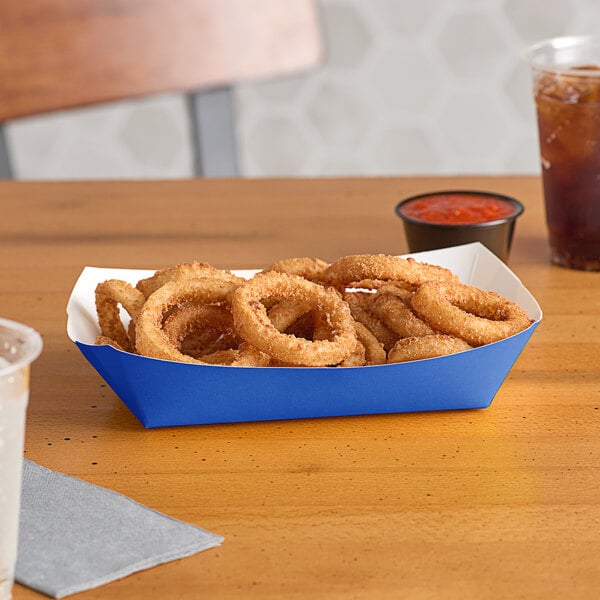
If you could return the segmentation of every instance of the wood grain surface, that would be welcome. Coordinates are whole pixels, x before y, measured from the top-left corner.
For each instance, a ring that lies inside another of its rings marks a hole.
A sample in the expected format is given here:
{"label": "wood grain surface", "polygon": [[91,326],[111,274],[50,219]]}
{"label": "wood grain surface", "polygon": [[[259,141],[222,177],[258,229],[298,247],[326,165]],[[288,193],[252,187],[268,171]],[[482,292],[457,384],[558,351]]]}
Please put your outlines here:
{"label": "wood grain surface", "polygon": [[[0,315],[30,324],[44,334],[45,351],[34,365],[25,456],[45,466],[120,492],[153,508],[225,536],[223,546],[136,574],[76,596],[87,599],[204,598],[408,598],[413,599],[596,598],[600,584],[600,274],[566,270],[549,264],[540,182],[536,177],[309,180],[197,180],[170,182],[0,183]],[[287,256],[317,256],[326,260],[353,253],[402,253],[407,250],[402,228],[394,214],[394,204],[409,194],[448,188],[485,189],[517,196],[527,207],[517,226],[510,265],[541,304],[545,317],[487,410],[213,425],[145,430],[107,387],[66,336],[65,305],[82,266],[156,268],[195,259],[230,268],[260,267]],[[42,598],[38,593],[16,585],[15,600]]]}
{"label": "wood grain surface", "polygon": [[0,121],[67,108],[168,91],[188,91],[246,80],[288,74],[316,66],[322,55],[321,39],[316,9],[312,0],[149,0],[29,0],[25,2],[0,2]]}

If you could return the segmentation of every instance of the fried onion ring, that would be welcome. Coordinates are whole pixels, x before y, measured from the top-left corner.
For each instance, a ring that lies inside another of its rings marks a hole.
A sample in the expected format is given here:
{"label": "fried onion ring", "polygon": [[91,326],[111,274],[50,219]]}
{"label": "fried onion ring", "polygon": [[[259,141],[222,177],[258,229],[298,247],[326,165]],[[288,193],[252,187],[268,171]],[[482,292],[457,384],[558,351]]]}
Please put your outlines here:
{"label": "fried onion ring", "polygon": [[365,352],[365,364],[370,365],[382,364],[386,362],[386,353],[382,343],[377,338],[366,326],[355,320],[354,325],[356,331],[357,339],[364,348]]}
{"label": "fried onion ring", "polygon": [[437,357],[461,352],[473,348],[468,343],[461,339],[449,335],[441,334],[434,334],[420,337],[409,337],[399,340],[389,352],[387,362],[392,363],[406,362],[411,361]]}
{"label": "fried onion ring", "polygon": [[389,351],[399,338],[399,336],[384,324],[378,316],[373,313],[371,305],[373,294],[364,292],[348,292],[344,294],[344,299],[350,307],[351,313],[354,319],[364,325],[383,345],[385,351]]}
{"label": "fried onion ring", "polygon": [[361,342],[357,340],[355,347],[351,354],[338,365],[341,367],[355,367],[362,366],[366,365],[366,350],[364,346]]}
{"label": "fried onion ring", "polygon": [[418,286],[426,281],[435,280],[458,280],[457,276],[447,269],[441,267],[418,262],[411,258],[404,258],[380,254],[378,255],[352,255],[341,258],[336,261],[325,271],[324,278],[326,282],[337,287],[357,287],[356,282],[365,282],[369,280],[402,281],[414,286]]}
{"label": "fried onion ring", "polygon": [[324,273],[329,268],[329,263],[317,258],[292,258],[278,261],[262,271],[265,273],[274,271],[281,273],[296,275],[313,282],[319,283],[323,282]]}
{"label": "fried onion ring", "polygon": [[[279,361],[292,364],[311,366],[327,366],[339,364],[351,354],[356,345],[356,336],[349,309],[335,290],[328,289],[295,275],[272,272],[258,274],[235,290],[232,297],[232,311],[238,332],[246,341]],[[318,314],[324,313],[333,333],[331,340],[319,340],[313,341],[281,333],[269,319],[265,307],[260,301],[264,298],[270,296],[307,305]]]}
{"label": "fried onion ring", "polygon": [[145,300],[143,294],[127,282],[116,279],[111,279],[97,284],[95,291],[95,299],[97,315],[102,337],[112,340],[127,352],[133,351],[135,331],[132,324],[129,329],[129,334],[125,329],[120,317],[119,304],[123,307],[131,317],[133,323],[141,310]]}
{"label": "fried onion ring", "polygon": [[121,351],[125,351],[124,348],[113,339],[102,335],[97,336],[95,341],[95,345],[108,345],[112,347]]}
{"label": "fried onion ring", "polygon": [[402,338],[411,337],[419,337],[436,333],[436,332],[429,324],[418,317],[413,311],[411,307],[412,293],[389,286],[386,286],[378,291],[374,296],[371,304],[374,313],[381,319],[383,323]]}
{"label": "fried onion ring", "polygon": [[[182,353],[163,330],[164,315],[171,312],[174,308],[192,302],[211,304],[224,302],[229,303],[232,294],[238,283],[217,278],[201,278],[188,280],[184,279],[171,281],[158,288],[146,301],[137,319],[137,327],[136,348],[138,353],[149,357],[182,362],[205,364],[215,364],[214,355],[196,358]],[[242,344],[234,352],[231,361],[223,359],[224,364],[235,366],[265,366],[269,365],[270,357],[248,344]]]}
{"label": "fried onion ring", "polygon": [[201,358],[219,351],[229,350],[238,346],[240,341],[234,331],[233,318],[230,311],[225,306],[192,303],[188,303],[174,309],[165,319],[163,323],[163,331],[179,351],[195,358]]}
{"label": "fried onion ring", "polygon": [[498,341],[515,334],[529,327],[531,321],[525,311],[516,304],[494,292],[485,291],[470,285],[444,282],[427,282],[419,287],[413,296],[412,305],[416,313],[438,331],[461,338],[473,346],[479,346]]}
{"label": "fried onion ring", "polygon": [[167,282],[185,279],[214,278],[220,279],[234,283],[241,284],[244,280],[227,271],[220,270],[207,263],[191,262],[193,263],[183,263],[169,268],[156,271],[152,276],[141,280],[137,282],[136,287],[147,298],[155,291]]}
{"label": "fried onion ring", "polygon": [[433,357],[499,341],[527,328],[532,322],[519,306],[498,294],[460,283],[459,278],[448,269],[404,258],[381,254],[345,256],[330,264],[317,258],[295,258],[278,261],[249,279],[245,279],[202,262],[190,262],[159,270],[134,285],[113,278],[98,284],[95,291],[96,310],[100,327],[96,343],[155,358],[191,363],[240,366],[287,366],[341,367],[371,365]]}
{"label": "fried onion ring", "polygon": [[311,310],[309,305],[291,300],[282,300],[284,301],[276,302],[268,311],[268,316],[274,327],[280,332],[284,332],[302,317]]}
{"label": "fried onion ring", "polygon": [[[207,304],[228,301],[238,284],[220,279],[203,278],[205,279],[171,281],[158,288],[146,301],[137,319],[136,349],[141,354],[154,358],[184,362],[206,364],[203,360],[194,358],[179,351],[172,342],[162,328],[163,316],[173,308],[189,302],[198,302]],[[245,365],[247,357],[243,357]],[[238,364],[236,359],[232,364]]]}

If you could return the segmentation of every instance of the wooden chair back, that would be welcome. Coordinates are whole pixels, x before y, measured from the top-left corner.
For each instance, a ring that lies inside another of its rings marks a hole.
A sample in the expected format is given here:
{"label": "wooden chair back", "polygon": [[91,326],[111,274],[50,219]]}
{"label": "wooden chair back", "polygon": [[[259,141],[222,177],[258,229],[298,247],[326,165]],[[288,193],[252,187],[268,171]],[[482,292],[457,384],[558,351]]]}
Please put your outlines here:
{"label": "wooden chair back", "polygon": [[274,77],[310,68],[319,63],[322,53],[317,11],[311,0],[28,0],[0,2],[0,122],[53,111],[164,92],[191,92],[227,87],[244,80]]}

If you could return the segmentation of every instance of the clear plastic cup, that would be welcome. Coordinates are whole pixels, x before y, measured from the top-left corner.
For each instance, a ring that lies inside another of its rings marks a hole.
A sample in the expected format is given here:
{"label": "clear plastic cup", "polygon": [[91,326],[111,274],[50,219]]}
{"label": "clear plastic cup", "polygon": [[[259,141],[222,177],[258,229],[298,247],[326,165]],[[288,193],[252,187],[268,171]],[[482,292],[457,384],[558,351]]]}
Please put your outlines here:
{"label": "clear plastic cup", "polygon": [[525,50],[525,57],[532,67],[534,100],[536,104],[546,213],[552,262],[570,268],[594,271],[600,270],[600,36],[572,36],[550,39],[538,43]]}
{"label": "clear plastic cup", "polygon": [[11,598],[17,554],[18,532],[26,409],[29,397],[29,372],[31,363],[39,356],[43,345],[41,336],[34,330],[20,323],[0,318],[0,600],[7,600]]}

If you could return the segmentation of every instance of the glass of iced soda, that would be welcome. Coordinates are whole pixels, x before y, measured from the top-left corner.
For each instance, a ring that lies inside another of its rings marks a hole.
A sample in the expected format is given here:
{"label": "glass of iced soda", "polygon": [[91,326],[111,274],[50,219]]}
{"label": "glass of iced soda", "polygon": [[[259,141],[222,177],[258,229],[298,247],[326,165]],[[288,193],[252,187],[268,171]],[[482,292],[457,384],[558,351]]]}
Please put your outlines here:
{"label": "glass of iced soda", "polygon": [[532,68],[534,98],[536,103],[545,204],[552,262],[569,268],[593,271],[600,271],[600,36],[572,36],[551,39],[537,43],[526,50],[526,56]]}
{"label": "glass of iced soda", "polygon": [[0,600],[7,600],[11,598],[17,554],[18,533],[26,408],[29,396],[29,371],[31,363],[35,360],[42,350],[42,340],[39,334],[31,328],[16,322],[0,318]]}

